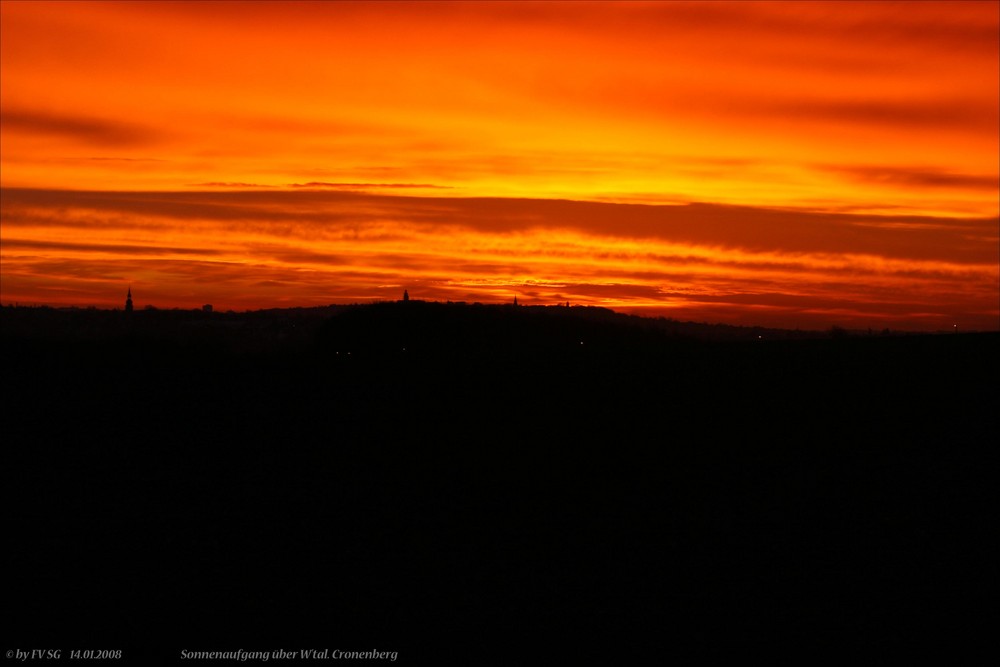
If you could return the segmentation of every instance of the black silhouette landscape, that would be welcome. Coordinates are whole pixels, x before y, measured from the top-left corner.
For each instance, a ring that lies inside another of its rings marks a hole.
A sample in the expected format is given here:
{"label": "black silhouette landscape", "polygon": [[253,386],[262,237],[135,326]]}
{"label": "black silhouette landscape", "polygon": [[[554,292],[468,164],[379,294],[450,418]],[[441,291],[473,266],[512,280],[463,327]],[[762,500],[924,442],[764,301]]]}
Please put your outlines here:
{"label": "black silhouette landscape", "polygon": [[577,1],[20,2],[0,0],[0,464],[4,505],[3,653],[12,665],[44,657],[132,665],[303,662],[302,651],[388,653],[400,663],[439,665],[664,665],[978,665],[996,649],[995,450],[1000,424],[1000,1],[841,2]]}
{"label": "black silhouette landscape", "polygon": [[155,310],[113,311],[3,307],[5,480],[12,587],[8,605],[19,610],[8,627],[21,641],[72,638],[145,650],[202,639],[214,646],[282,645],[335,638],[356,647],[377,643],[415,661],[472,660],[488,645],[493,656],[513,661],[531,647],[536,657],[597,656],[629,659],[685,644],[705,648],[857,636],[891,644],[921,641],[927,623],[974,634],[985,627],[974,603],[986,601],[979,579],[988,566],[981,540],[990,523],[981,453],[997,439],[998,333],[796,332],[649,320],[596,308],[431,303],[414,301],[236,313]]}

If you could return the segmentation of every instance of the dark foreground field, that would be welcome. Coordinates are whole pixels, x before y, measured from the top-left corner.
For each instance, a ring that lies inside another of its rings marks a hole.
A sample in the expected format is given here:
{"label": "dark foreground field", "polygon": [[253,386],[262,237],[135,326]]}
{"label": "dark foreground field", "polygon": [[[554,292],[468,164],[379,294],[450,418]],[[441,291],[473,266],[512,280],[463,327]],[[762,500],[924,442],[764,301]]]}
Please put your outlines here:
{"label": "dark foreground field", "polygon": [[818,653],[862,641],[887,654],[938,640],[969,642],[990,632],[987,542],[993,481],[984,464],[998,436],[998,335],[857,336],[711,341],[623,324],[585,312],[476,310],[472,307],[389,304],[343,312],[317,323],[254,324],[254,337],[233,333],[244,324],[188,325],[168,313],[94,313],[42,322],[4,311],[2,350],[6,635],[13,644],[132,649],[132,655],[173,657],[179,649],[324,648],[395,650],[404,662],[508,660],[515,663],[589,654],[626,665],[639,654],[669,657],[678,649],[768,651],[802,642]]}

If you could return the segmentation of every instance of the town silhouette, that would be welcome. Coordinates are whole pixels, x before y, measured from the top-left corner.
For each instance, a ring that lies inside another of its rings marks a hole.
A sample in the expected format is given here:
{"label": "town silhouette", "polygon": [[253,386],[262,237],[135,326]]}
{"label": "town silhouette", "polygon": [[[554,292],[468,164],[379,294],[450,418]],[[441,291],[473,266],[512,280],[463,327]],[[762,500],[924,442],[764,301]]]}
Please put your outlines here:
{"label": "town silhouette", "polygon": [[11,637],[143,644],[209,637],[213,646],[298,641],[334,634],[354,646],[374,644],[437,660],[468,659],[488,645],[492,655],[513,660],[531,645],[545,655],[637,656],[681,642],[699,645],[797,638],[881,637],[890,619],[901,628],[932,618],[956,625],[975,623],[963,606],[984,568],[978,541],[989,523],[988,482],[972,450],[997,440],[998,333],[803,332],[646,319],[582,305],[430,303],[404,292],[397,302],[237,313],[134,307],[132,287],[120,310],[3,307],[5,483],[11,546],[7,594]]}

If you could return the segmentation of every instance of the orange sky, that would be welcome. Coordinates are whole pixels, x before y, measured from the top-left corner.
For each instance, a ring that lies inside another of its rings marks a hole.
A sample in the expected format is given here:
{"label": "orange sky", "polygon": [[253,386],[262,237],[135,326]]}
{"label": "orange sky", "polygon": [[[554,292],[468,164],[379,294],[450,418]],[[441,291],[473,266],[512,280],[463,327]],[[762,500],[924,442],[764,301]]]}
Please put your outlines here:
{"label": "orange sky", "polygon": [[1000,4],[993,2],[342,3],[44,3],[0,2],[0,298],[2,302],[119,306],[129,283],[140,305],[236,309],[394,299],[406,286],[415,297],[456,300],[588,303],[685,319],[796,327],[1000,328],[1000,83]]}

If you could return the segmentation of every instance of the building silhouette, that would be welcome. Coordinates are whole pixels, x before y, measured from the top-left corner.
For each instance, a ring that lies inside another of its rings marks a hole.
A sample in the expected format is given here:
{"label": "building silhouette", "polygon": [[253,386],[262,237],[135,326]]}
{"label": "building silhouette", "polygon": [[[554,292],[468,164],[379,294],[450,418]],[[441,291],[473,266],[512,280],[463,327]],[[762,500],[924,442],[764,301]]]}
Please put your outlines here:
{"label": "building silhouette", "polygon": [[125,312],[133,312],[133,304],[130,285],[129,287],[125,304]]}
{"label": "building silhouette", "polygon": [[408,292],[405,288],[404,290],[403,299],[404,302],[408,302],[409,301],[409,297]]}

